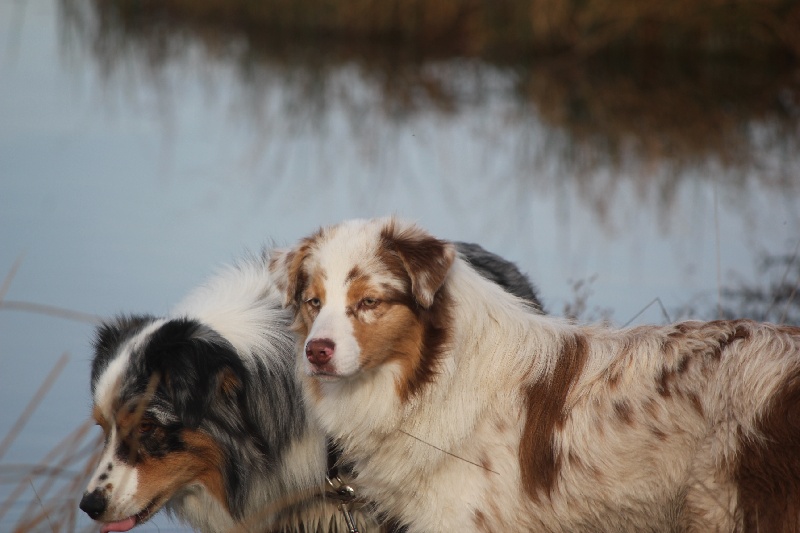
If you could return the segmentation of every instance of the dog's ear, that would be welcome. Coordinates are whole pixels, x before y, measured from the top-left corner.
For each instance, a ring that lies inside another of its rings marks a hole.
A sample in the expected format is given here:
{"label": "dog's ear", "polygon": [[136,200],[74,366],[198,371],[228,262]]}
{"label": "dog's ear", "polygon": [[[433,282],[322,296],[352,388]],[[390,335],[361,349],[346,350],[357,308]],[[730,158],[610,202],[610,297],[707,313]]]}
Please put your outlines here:
{"label": "dog's ear", "polygon": [[284,296],[283,305],[288,306],[298,304],[307,281],[307,275],[303,267],[303,263],[308,255],[313,238],[308,238],[301,241],[298,246],[290,250],[275,250],[270,253],[269,268],[275,283]]}
{"label": "dog's ear", "polygon": [[111,320],[100,323],[95,332],[93,343],[94,355],[91,370],[91,386],[93,395],[99,378],[109,363],[116,355],[122,344],[155,319],[149,315],[121,315]]}
{"label": "dog's ear", "polygon": [[442,286],[456,256],[456,250],[452,243],[437,239],[414,224],[403,224],[393,219],[386,224],[381,233],[382,244],[397,255],[400,259],[411,281],[413,295],[420,306],[427,309],[433,304],[436,294]]}
{"label": "dog's ear", "polygon": [[297,280],[290,276],[290,268],[295,256],[295,251],[286,249],[274,249],[264,254],[268,260],[268,267],[274,283],[277,288],[283,295],[283,305],[288,306],[293,303]]}
{"label": "dog's ear", "polygon": [[158,372],[161,380],[160,386],[170,397],[182,424],[190,428],[197,428],[209,412],[212,402],[221,397],[222,401],[233,401],[242,388],[244,367],[234,348],[214,330],[196,321],[187,319],[175,319],[167,322],[156,331],[145,349],[144,362],[148,376]]}

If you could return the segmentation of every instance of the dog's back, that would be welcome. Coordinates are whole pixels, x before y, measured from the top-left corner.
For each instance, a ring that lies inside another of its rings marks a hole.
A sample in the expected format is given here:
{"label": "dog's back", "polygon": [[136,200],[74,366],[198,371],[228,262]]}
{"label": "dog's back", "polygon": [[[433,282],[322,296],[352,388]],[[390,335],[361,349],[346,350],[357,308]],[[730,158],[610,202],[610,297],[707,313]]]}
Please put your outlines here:
{"label": "dog's back", "polygon": [[694,531],[794,531],[797,525],[800,436],[797,426],[800,347],[797,330],[742,321],[682,324],[617,331],[598,327],[581,327],[533,313],[521,301],[499,290],[457,257],[452,246],[411,225],[388,219],[351,222],[325,229],[300,243],[285,263],[285,290],[297,309],[295,328],[305,340],[301,350],[304,392],[314,414],[341,445],[346,459],[354,461],[360,487],[391,516],[400,517],[412,531]]}

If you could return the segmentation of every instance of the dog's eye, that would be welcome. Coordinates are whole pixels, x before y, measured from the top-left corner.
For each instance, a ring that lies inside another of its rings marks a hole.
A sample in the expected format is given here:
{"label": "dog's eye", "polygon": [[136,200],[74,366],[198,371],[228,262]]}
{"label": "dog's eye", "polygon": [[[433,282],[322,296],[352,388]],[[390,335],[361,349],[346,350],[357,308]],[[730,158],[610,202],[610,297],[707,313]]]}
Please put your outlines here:
{"label": "dog's eye", "polygon": [[380,303],[378,299],[369,297],[362,299],[359,303],[359,308],[366,309],[372,309],[376,307]]}
{"label": "dog's eye", "polygon": [[313,297],[315,298],[310,298],[306,300],[307,304],[314,308],[318,308],[321,306],[321,302],[319,298]]}
{"label": "dog's eye", "polygon": [[149,421],[141,421],[138,427],[138,431],[140,435],[147,435],[153,432],[156,426],[153,422]]}

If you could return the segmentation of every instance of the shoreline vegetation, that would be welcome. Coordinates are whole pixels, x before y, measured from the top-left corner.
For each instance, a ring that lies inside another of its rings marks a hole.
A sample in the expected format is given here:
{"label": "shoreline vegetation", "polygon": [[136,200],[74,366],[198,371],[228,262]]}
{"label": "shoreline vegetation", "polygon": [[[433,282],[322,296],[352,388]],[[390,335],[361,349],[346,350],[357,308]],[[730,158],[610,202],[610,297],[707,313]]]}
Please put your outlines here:
{"label": "shoreline vegetation", "polygon": [[304,0],[118,0],[111,2],[92,0],[97,12],[134,24],[190,25],[199,30],[233,30],[258,39],[266,37],[380,44],[426,56],[478,56],[499,58],[562,55],[586,58],[605,53],[645,53],[649,55],[689,55],[800,58],[800,4],[793,0],[674,0],[670,2],[644,2],[637,0]]}

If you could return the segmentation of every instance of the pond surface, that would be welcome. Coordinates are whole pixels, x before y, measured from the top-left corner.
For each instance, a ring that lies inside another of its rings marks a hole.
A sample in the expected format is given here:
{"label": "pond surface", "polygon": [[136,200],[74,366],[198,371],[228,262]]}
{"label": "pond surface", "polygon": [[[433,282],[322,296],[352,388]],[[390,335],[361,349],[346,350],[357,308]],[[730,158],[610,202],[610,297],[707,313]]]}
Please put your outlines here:
{"label": "pond surface", "polygon": [[[732,291],[763,287],[794,274],[791,263],[800,243],[800,73],[783,67],[634,62],[623,69],[611,64],[574,65],[558,60],[509,65],[467,58],[407,59],[322,46],[280,47],[246,38],[179,27],[163,36],[118,22],[93,4],[76,0],[0,2],[0,278],[15,271],[0,288],[0,401],[0,436],[6,435],[62,353],[69,361],[33,415],[0,460],[0,497],[14,489],[12,465],[37,463],[90,415],[88,382],[92,325],[79,314],[67,318],[23,310],[31,302],[105,317],[120,312],[163,313],[222,264],[269,244],[285,245],[323,225],[349,218],[393,214],[414,219],[440,237],[477,242],[517,263],[535,281],[548,312],[622,324],[712,317],[736,304],[724,299]],[[0,520],[0,530],[8,530],[35,495],[31,492]],[[175,528],[163,519],[139,530],[165,532]]]}

